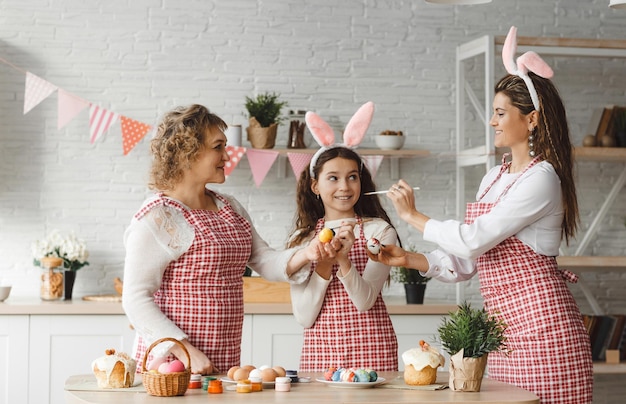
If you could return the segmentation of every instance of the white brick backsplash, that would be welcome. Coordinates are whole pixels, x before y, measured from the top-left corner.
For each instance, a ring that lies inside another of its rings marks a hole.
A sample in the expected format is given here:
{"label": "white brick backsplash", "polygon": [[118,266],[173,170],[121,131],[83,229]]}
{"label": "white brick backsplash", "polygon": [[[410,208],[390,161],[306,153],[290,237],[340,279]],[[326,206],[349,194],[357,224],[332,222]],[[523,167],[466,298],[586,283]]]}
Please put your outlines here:
{"label": "white brick backsplash", "polygon": [[[374,147],[373,136],[385,129],[403,130],[407,136],[406,147],[431,150],[433,157],[400,161],[400,175],[423,188],[416,196],[419,208],[436,219],[455,218],[455,46],[485,34],[504,35],[512,23],[518,25],[520,35],[595,38],[623,38],[624,13],[607,8],[608,0],[555,2],[503,0],[472,7],[431,5],[422,1],[322,0],[310,4],[300,1],[262,2],[247,0],[192,1],[114,0],[97,4],[76,0],[54,2],[3,2],[0,23],[1,56],[20,69],[27,70],[84,99],[131,118],[154,125],[165,112],[178,104],[203,103],[230,123],[247,125],[243,98],[265,91],[278,91],[293,109],[316,110],[339,132],[360,104],[372,99],[377,111],[363,146]],[[123,156],[119,128],[113,127],[102,139],[90,144],[86,110],[61,130],[57,130],[56,94],[23,116],[24,72],[2,63],[0,71],[0,195],[0,277],[13,283],[16,296],[37,294],[36,271],[31,264],[30,243],[55,228],[76,232],[88,242],[91,264],[79,273],[75,295],[113,292],[112,278],[122,275],[124,253],[122,241],[124,229],[146,195],[149,164],[149,138],[142,140],[127,156]],[[626,105],[626,80],[624,59],[546,57],[556,72],[555,80],[565,100],[574,142],[580,144],[593,109],[608,104]],[[288,162],[274,164],[261,188],[255,187],[246,158],[224,184],[215,187],[236,196],[248,210],[259,233],[274,247],[282,248],[292,224],[295,207],[295,179]],[[577,169],[583,230],[587,228],[621,169],[620,165],[584,162]],[[626,255],[626,207],[623,189],[585,253],[600,255]],[[607,311],[626,311],[626,302],[621,297],[626,275],[619,272],[595,272],[585,277]],[[405,244],[431,249],[418,232],[398,220],[390,203],[381,198]],[[429,298],[453,301],[456,287],[432,281],[426,294]],[[397,178],[390,178],[390,163],[385,158],[375,181],[380,189],[387,187]],[[468,300],[480,302],[477,280],[470,281],[466,289]],[[467,77],[480,77],[485,66],[477,59]],[[277,148],[287,145],[287,126],[279,128]],[[575,285],[572,289],[583,308],[587,303]],[[384,293],[403,293],[396,285]],[[497,76],[504,73],[496,57]],[[479,171],[467,183],[479,182]],[[481,139],[468,139],[472,145]]]}

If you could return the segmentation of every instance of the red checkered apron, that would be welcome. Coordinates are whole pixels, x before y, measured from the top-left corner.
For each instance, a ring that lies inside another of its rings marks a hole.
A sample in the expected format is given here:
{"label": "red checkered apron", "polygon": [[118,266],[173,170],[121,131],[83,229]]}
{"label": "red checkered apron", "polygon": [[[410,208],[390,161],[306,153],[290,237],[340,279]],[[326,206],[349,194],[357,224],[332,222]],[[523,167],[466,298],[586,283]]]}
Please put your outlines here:
{"label": "red checkered apron", "polygon": [[[165,270],[161,286],[154,294],[155,302],[166,316],[188,335],[189,342],[207,355],[207,356],[219,370],[223,371],[240,364],[240,351],[242,335],[243,311],[243,274],[251,252],[251,227],[247,220],[237,213],[224,198],[216,194],[210,193],[226,205],[218,211],[198,210],[188,210],[179,203],[161,196],[137,213],[136,218],[141,219],[149,210],[161,205],[173,207],[182,213],[195,232],[195,236],[190,248],[175,261],[171,262]],[[138,348],[137,360],[142,362],[146,347],[141,338]]]}
{"label": "red checkered apron", "polygon": [[[569,271],[562,271],[557,267],[556,258],[538,254],[518,239],[512,236],[478,258],[477,267],[485,307],[489,313],[503,319],[508,326],[506,330],[507,344],[511,351],[508,357],[500,353],[490,353],[488,357],[489,377],[523,388],[539,396],[542,403],[588,403],[592,402],[593,371],[589,338],[578,307],[565,282],[577,282],[577,276]],[[466,223],[472,223],[477,217],[490,211],[517,179],[502,192],[494,203],[479,202],[491,187],[509,167],[510,163],[505,164],[503,158],[503,167],[498,176],[475,203],[467,204]],[[524,172],[538,162],[537,158],[528,165]]]}
{"label": "red checkered apron", "polygon": [[[342,283],[337,277],[338,265],[334,265],[332,270],[333,278],[328,287],[320,313],[312,327],[304,329],[304,340],[299,370],[306,372],[324,371],[331,367],[371,368],[377,371],[398,371],[397,342],[393,326],[380,293],[373,307],[365,312],[359,312],[350,299]],[[366,245],[361,218],[357,218],[360,231],[349,254],[349,258],[359,274],[363,274],[368,258],[365,250]],[[319,219],[316,228],[316,235],[324,226],[324,219]],[[311,270],[315,271],[316,263],[311,263]]]}

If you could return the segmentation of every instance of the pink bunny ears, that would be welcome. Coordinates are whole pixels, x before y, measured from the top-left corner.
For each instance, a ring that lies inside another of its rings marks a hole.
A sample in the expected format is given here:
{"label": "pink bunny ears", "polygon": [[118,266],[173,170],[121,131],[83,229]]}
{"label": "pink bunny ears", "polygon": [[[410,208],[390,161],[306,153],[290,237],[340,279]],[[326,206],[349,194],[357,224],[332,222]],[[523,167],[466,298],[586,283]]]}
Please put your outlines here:
{"label": "pink bunny ears", "polygon": [[333,130],[320,116],[313,112],[308,111],[305,116],[305,120],[306,124],[314,138],[321,147],[313,156],[310,162],[310,172],[311,178],[315,177],[314,172],[314,168],[320,155],[325,151],[335,147],[342,147],[353,148],[359,145],[363,139],[372,119],[374,111],[374,104],[370,101],[361,106],[352,117],[348,123],[344,131],[342,144],[335,143],[335,135]]}
{"label": "pink bunny ears", "polygon": [[533,83],[527,73],[530,71],[544,78],[551,78],[553,75],[553,71],[539,55],[532,51],[528,51],[515,60],[515,56],[517,49],[517,28],[513,25],[508,33],[503,46],[502,55],[503,64],[509,74],[516,75],[523,79],[526,84],[530,94],[535,110],[539,111],[540,106],[537,93]]}

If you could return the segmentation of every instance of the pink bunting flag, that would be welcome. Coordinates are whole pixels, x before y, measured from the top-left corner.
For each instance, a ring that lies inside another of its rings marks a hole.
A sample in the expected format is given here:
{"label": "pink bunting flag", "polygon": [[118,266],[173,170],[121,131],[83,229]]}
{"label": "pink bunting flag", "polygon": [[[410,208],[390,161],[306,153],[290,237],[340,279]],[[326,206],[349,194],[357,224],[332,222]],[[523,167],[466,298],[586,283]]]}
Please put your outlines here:
{"label": "pink bunting flag", "polygon": [[57,128],[61,129],[72,120],[84,109],[89,105],[88,101],[82,99],[60,88],[58,90],[58,117]]}
{"label": "pink bunting flag", "polygon": [[90,131],[90,139],[91,143],[93,143],[106,132],[109,128],[118,118],[118,114],[112,112],[91,103],[90,110],[90,117],[89,121]]}
{"label": "pink bunting flag", "polygon": [[380,155],[368,155],[366,156],[361,156],[361,157],[365,163],[365,164],[370,172],[373,180],[377,176],[377,172],[383,160],[384,156]]}
{"label": "pink bunting flag", "polygon": [[152,126],[132,119],[125,116],[121,116],[121,127],[123,146],[123,152],[126,156],[135,146],[152,128]]}
{"label": "pink bunting flag", "polygon": [[24,114],[28,113],[33,108],[56,91],[58,87],[43,79],[29,72],[26,72],[25,90],[24,97]]}
{"label": "pink bunting flag", "polygon": [[288,158],[294,174],[296,178],[299,178],[301,173],[308,165],[312,159],[312,155],[307,153],[287,153]]}
{"label": "pink bunting flag", "polygon": [[224,168],[225,176],[228,177],[232,172],[241,160],[241,159],[246,152],[246,148],[237,146],[226,146],[227,153],[230,157],[230,159],[226,164]]}
{"label": "pink bunting flag", "polygon": [[255,149],[250,149],[246,152],[255,183],[258,189],[260,187],[266,176],[279,154],[279,152],[267,150]]}

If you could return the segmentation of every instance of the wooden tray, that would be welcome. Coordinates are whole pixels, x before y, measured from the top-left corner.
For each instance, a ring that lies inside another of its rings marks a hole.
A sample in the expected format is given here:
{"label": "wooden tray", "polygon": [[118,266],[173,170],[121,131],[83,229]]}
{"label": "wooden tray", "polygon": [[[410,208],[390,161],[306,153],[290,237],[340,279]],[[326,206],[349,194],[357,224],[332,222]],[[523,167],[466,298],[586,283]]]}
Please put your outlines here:
{"label": "wooden tray", "polygon": [[84,296],[83,295],[82,300],[88,301],[101,302],[121,302],[123,298],[119,295],[115,294],[105,294],[103,295],[92,295]]}

